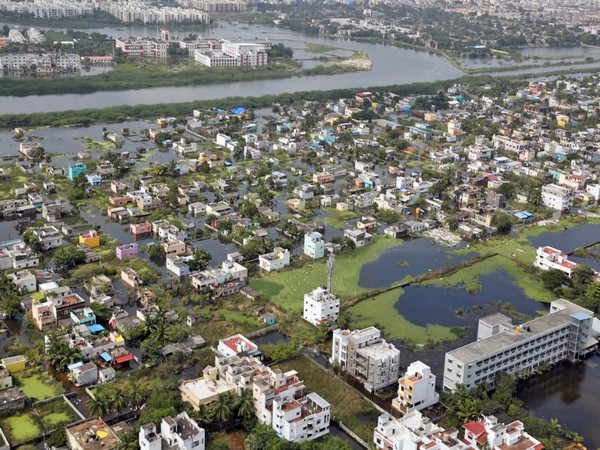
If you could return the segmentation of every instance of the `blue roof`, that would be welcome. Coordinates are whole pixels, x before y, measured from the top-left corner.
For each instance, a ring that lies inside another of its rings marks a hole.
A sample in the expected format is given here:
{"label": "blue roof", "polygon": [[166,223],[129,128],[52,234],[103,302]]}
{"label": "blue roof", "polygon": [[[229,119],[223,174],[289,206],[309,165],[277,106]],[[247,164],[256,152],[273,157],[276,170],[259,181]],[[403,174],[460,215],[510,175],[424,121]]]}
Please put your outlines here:
{"label": "blue roof", "polygon": [[94,324],[96,325],[88,326],[89,331],[92,333],[97,333],[105,330],[105,329],[102,325],[98,324]]}
{"label": "blue roof", "polygon": [[571,313],[571,317],[577,320],[585,320],[590,318],[592,317],[588,314],[581,312],[577,312],[572,314]]}
{"label": "blue roof", "polygon": [[246,111],[246,108],[239,106],[238,107],[232,108],[231,111],[232,113],[237,115],[242,114]]}
{"label": "blue roof", "polygon": [[113,358],[112,357],[108,352],[104,352],[100,355],[104,361],[108,362],[112,361]]}

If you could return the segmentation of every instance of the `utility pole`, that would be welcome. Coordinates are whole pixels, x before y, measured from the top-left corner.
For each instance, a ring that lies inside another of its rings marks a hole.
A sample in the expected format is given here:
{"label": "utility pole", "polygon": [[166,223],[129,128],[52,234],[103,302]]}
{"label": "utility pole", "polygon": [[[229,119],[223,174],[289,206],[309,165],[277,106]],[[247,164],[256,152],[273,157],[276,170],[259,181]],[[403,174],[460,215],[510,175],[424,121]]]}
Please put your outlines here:
{"label": "utility pole", "polygon": [[327,279],[327,289],[328,293],[332,293],[333,271],[335,264],[335,254],[332,250],[332,252],[330,252],[329,257],[327,263],[328,276]]}

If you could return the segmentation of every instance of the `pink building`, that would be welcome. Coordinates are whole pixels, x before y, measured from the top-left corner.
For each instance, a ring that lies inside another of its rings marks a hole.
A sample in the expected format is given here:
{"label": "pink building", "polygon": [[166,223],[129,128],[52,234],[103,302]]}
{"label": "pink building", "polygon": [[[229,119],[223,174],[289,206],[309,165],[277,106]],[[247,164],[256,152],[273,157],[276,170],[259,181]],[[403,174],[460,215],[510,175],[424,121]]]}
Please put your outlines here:
{"label": "pink building", "polygon": [[138,273],[134,270],[130,268],[123,268],[121,274],[121,279],[123,283],[128,287],[135,289],[142,285],[144,283]]}
{"label": "pink building", "polygon": [[116,253],[116,257],[120,260],[134,258],[138,256],[139,249],[137,243],[132,243],[130,244],[126,244],[116,247],[115,251]]}
{"label": "pink building", "polygon": [[141,235],[149,234],[152,233],[152,225],[151,223],[146,221],[141,223],[131,224],[130,227],[131,234],[134,236]]}

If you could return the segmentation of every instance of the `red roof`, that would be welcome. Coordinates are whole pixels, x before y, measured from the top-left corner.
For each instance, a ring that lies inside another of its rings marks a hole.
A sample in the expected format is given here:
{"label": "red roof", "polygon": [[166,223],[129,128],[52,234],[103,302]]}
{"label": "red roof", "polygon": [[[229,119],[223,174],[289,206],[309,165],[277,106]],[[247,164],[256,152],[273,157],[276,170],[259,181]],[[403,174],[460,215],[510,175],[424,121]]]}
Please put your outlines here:
{"label": "red roof", "polygon": [[484,433],[485,433],[485,427],[482,421],[472,421],[463,425],[463,428],[475,435],[477,437]]}
{"label": "red roof", "polygon": [[115,361],[117,364],[121,364],[125,362],[128,362],[134,359],[133,356],[134,355],[128,354],[116,358]]}

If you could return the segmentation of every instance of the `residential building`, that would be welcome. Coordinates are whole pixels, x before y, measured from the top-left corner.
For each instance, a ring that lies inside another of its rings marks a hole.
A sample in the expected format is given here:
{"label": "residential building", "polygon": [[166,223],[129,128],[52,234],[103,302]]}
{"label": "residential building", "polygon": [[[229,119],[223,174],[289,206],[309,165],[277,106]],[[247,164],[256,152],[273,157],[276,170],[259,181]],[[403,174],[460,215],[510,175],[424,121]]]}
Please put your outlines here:
{"label": "residential building", "polygon": [[225,40],[223,40],[220,51],[213,51],[206,49],[199,48],[194,51],[194,60],[200,64],[210,67],[223,67],[227,68],[240,67],[251,67],[266,66],[268,59],[266,49],[264,44],[256,43],[236,43]]}
{"label": "residential building", "polygon": [[364,329],[351,331],[338,329],[333,332],[332,353],[330,360],[333,364],[339,365],[340,369],[363,383],[366,390],[373,391],[386,387],[397,382],[398,378],[400,353],[393,344],[389,344],[381,337],[381,333],[376,327],[369,327]]}
{"label": "residential building", "polygon": [[246,354],[257,357],[263,355],[255,344],[244,336],[240,334],[237,334],[227,338],[219,340],[216,352],[224,356],[236,356],[242,354]]}
{"label": "residential building", "polygon": [[59,247],[63,245],[62,235],[58,229],[54,226],[46,226],[41,228],[33,229],[32,234],[38,239],[42,249],[47,250]]}
{"label": "residential building", "polygon": [[458,438],[458,430],[454,428],[446,430],[434,424],[426,417],[421,415],[420,411],[414,411],[397,420],[392,416],[386,413],[381,415],[378,419],[378,424],[374,431],[373,441],[376,449],[387,450],[424,450],[428,449],[441,450],[473,450],[473,448]]}
{"label": "residential building", "polygon": [[25,370],[26,366],[26,361],[25,357],[21,355],[4,358],[0,360],[1,365],[11,374],[19,373]]}
{"label": "residential building", "polygon": [[464,442],[478,449],[483,448],[487,448],[491,450],[543,450],[544,447],[539,440],[529,435],[524,429],[524,424],[519,420],[502,422],[495,416],[483,416],[482,420],[473,421],[466,423],[463,427],[465,431],[464,436]]}
{"label": "residential building", "polygon": [[87,168],[85,164],[80,162],[78,162],[73,165],[69,165],[68,172],[68,178],[72,181],[80,174],[86,174],[87,172]]}
{"label": "residential building", "polygon": [[[79,422],[75,425],[66,427],[67,446],[72,450],[116,450],[120,441],[117,432],[121,429],[122,425],[118,424],[112,427],[108,425],[100,418],[95,418],[84,422]],[[127,431],[131,428],[128,426]]]}
{"label": "residential building", "polygon": [[137,237],[151,234],[153,232],[152,225],[150,222],[146,221],[144,222],[131,224],[130,227],[130,231],[133,237],[135,238]]}
{"label": "residential building", "polygon": [[190,418],[186,412],[182,412],[173,418],[169,416],[163,418],[160,427],[160,435],[157,431],[157,426],[153,423],[148,423],[141,426],[139,431],[138,438],[139,445],[141,450],[162,450],[162,448],[167,448],[173,450],[205,450],[205,430],[198,426],[197,422]]}
{"label": "residential building", "polygon": [[263,270],[269,272],[279,270],[289,265],[290,263],[290,254],[289,250],[280,247],[276,247],[272,252],[267,254],[259,255],[259,267]]}
{"label": "residential building", "polygon": [[0,367],[0,390],[2,390],[12,386],[12,377],[9,371],[4,368],[5,367]]}
{"label": "residential building", "polygon": [[400,412],[404,414],[414,411],[418,411],[433,405],[439,402],[439,394],[435,391],[436,377],[431,371],[430,367],[420,361],[415,361],[409,365],[403,377],[398,380],[399,385],[398,396],[392,402],[392,407]]}
{"label": "residential building", "polygon": [[93,310],[89,307],[85,307],[80,309],[76,309],[70,312],[70,316],[75,325],[85,325],[90,326],[96,324],[96,316]]}
{"label": "residential building", "polygon": [[542,187],[541,197],[542,201],[542,205],[555,210],[562,211],[568,209],[573,205],[574,193],[572,189],[554,184],[549,184]]}
{"label": "residential building", "polygon": [[543,270],[559,270],[565,273],[570,277],[574,268],[578,265],[577,264],[569,260],[567,254],[553,247],[546,246],[544,247],[539,247],[536,251],[536,258],[534,262],[535,266]]}
{"label": "residential building", "polygon": [[304,237],[304,254],[314,259],[319,259],[325,256],[325,243],[322,234],[317,232],[312,232],[310,233],[306,233]]}
{"label": "residential building", "polygon": [[180,240],[174,240],[172,241],[165,242],[161,244],[164,250],[166,256],[176,256],[183,255],[186,251],[186,246],[184,242]]}
{"label": "residential building", "polygon": [[326,287],[319,286],[311,292],[304,295],[304,306],[303,319],[317,327],[328,324],[335,324],[339,318],[340,302],[340,298],[334,294]]}
{"label": "residential building", "polygon": [[9,274],[8,277],[22,292],[35,292],[37,288],[37,280],[34,274],[29,270],[23,270],[13,273]]}
{"label": "residential building", "polygon": [[344,232],[344,237],[350,239],[354,243],[356,247],[361,247],[372,244],[372,235],[364,230],[356,229],[345,229]]}
{"label": "residential building", "polygon": [[557,299],[550,304],[550,313],[514,327],[508,317],[497,314],[480,320],[478,334],[479,340],[447,353],[445,359],[443,386],[445,390],[454,391],[460,383],[468,389],[472,389],[484,383],[493,384],[498,373],[508,373],[520,376],[529,374],[545,365],[551,365],[564,360],[577,361],[596,349],[598,342],[593,336],[592,325],[593,313],[564,299]]}
{"label": "residential building", "polygon": [[90,230],[90,231],[79,236],[79,244],[83,244],[90,248],[95,248],[100,246],[100,236],[96,230]]}
{"label": "residential building", "polygon": [[136,271],[130,268],[124,268],[121,272],[121,279],[124,284],[128,287],[135,289],[144,284],[139,274]]}
{"label": "residential building", "polygon": [[115,250],[116,256],[119,260],[134,258],[138,257],[139,251],[139,247],[135,242],[130,244],[126,244],[118,246]]}
{"label": "residential building", "polygon": [[71,371],[70,376],[72,380],[76,386],[82,386],[90,384],[96,383],[98,379],[98,367],[93,362],[89,362],[79,366],[75,368]]}

